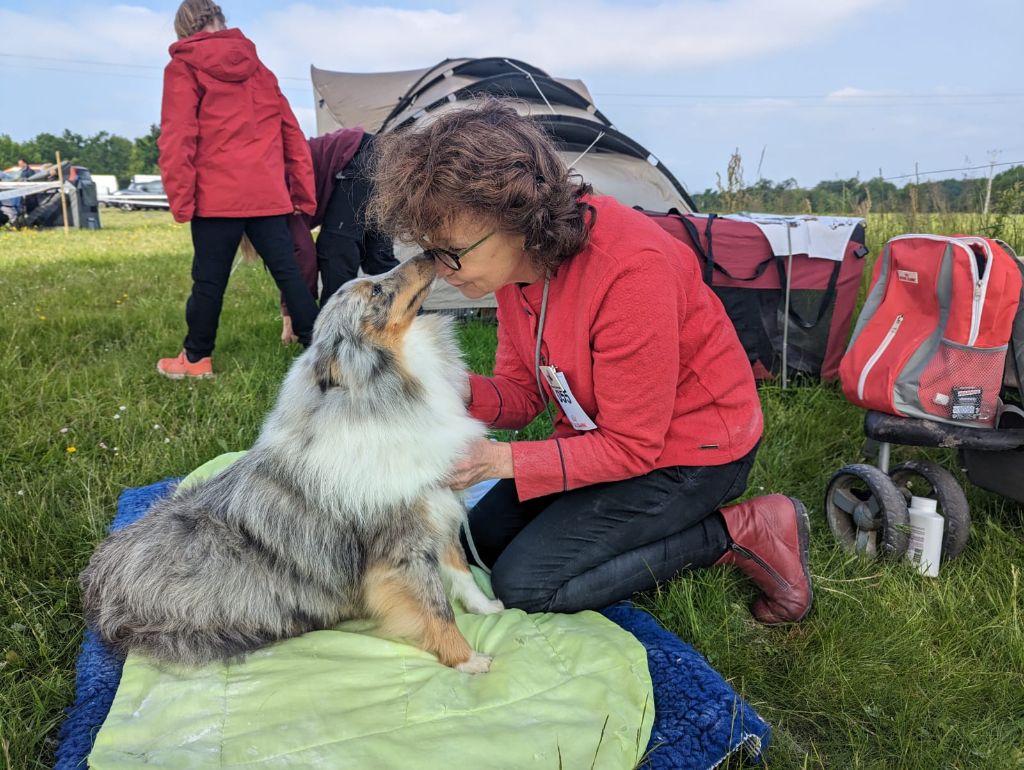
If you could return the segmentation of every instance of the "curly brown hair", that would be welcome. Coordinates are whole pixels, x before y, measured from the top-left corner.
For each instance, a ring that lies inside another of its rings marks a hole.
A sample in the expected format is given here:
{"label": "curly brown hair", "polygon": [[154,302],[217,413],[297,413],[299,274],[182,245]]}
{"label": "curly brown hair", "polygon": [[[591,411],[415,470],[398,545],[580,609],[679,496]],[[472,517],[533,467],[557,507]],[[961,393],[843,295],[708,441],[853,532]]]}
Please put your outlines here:
{"label": "curly brown hair", "polygon": [[174,25],[176,33],[179,39],[185,38],[197,33],[211,22],[218,21],[224,25],[226,21],[220,6],[210,0],[185,0],[180,5],[176,13]]}
{"label": "curly brown hair", "polygon": [[521,115],[505,99],[485,98],[471,106],[451,109],[427,123],[376,137],[372,176],[374,185],[366,216],[381,230],[405,242],[428,247],[431,235],[465,214],[483,220],[504,233],[524,236],[526,252],[536,266],[552,270],[587,246],[593,209],[580,199],[593,189],[568,170],[549,136],[537,122]]}

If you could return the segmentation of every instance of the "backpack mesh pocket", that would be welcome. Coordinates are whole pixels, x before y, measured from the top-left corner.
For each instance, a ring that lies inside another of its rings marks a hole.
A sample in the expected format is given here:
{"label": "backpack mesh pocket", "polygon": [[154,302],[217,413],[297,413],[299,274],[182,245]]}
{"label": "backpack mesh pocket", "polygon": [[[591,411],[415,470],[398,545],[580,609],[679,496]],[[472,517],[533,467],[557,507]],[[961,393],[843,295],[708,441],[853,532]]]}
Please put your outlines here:
{"label": "backpack mesh pocket", "polygon": [[1007,347],[987,348],[969,348],[943,340],[935,355],[922,372],[919,383],[919,396],[922,409],[928,413],[949,420],[978,423],[993,424],[996,412]]}

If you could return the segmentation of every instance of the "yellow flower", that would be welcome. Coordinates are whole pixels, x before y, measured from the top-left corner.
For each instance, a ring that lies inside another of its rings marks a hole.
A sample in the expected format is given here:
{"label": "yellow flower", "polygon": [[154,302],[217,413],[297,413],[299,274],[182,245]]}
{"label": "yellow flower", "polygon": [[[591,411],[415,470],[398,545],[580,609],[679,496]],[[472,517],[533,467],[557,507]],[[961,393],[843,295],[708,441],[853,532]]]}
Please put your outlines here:
{"label": "yellow flower", "polygon": [[72,454],[76,452],[77,451],[76,447],[72,446],[70,446],[66,448],[67,453]]}
{"label": "yellow flower", "polygon": [[39,318],[39,320],[47,320],[47,317],[44,315],[40,315]]}

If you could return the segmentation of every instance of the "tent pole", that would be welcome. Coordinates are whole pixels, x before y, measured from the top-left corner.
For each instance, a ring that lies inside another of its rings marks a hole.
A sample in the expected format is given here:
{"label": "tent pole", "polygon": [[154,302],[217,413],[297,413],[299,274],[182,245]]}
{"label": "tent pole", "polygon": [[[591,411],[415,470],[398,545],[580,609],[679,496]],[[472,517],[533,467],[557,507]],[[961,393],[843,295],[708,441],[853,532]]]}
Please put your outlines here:
{"label": "tent pole", "polygon": [[786,389],[788,385],[788,342],[789,320],[790,296],[793,254],[791,229],[794,223],[786,222],[788,254],[787,259],[786,279],[783,320],[782,378],[782,388]]}

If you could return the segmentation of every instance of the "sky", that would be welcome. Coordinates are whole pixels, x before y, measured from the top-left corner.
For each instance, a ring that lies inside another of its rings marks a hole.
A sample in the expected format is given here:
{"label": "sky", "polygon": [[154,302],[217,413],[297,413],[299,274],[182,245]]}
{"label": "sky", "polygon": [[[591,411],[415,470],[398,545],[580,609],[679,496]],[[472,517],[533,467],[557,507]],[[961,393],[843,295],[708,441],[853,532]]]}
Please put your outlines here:
{"label": "sky", "polygon": [[[807,187],[823,180],[884,176],[901,185],[913,179],[983,176],[1024,160],[1024,85],[1016,52],[1024,22],[1024,2],[1017,0],[592,0],[585,3],[553,0],[397,0],[388,3],[272,0],[223,1],[227,21],[253,40],[263,61],[276,75],[307,135],[316,133],[309,65],[337,71],[368,72],[425,68],[447,57],[504,56],[524,60],[557,77],[581,78],[612,123],[656,155],[692,193],[714,189],[734,150],[742,153],[745,181],[794,179]],[[162,68],[167,63],[177,2],[153,0],[119,3],[94,0],[0,0],[0,132],[22,142],[41,132],[115,133],[134,139],[159,120]]]}

